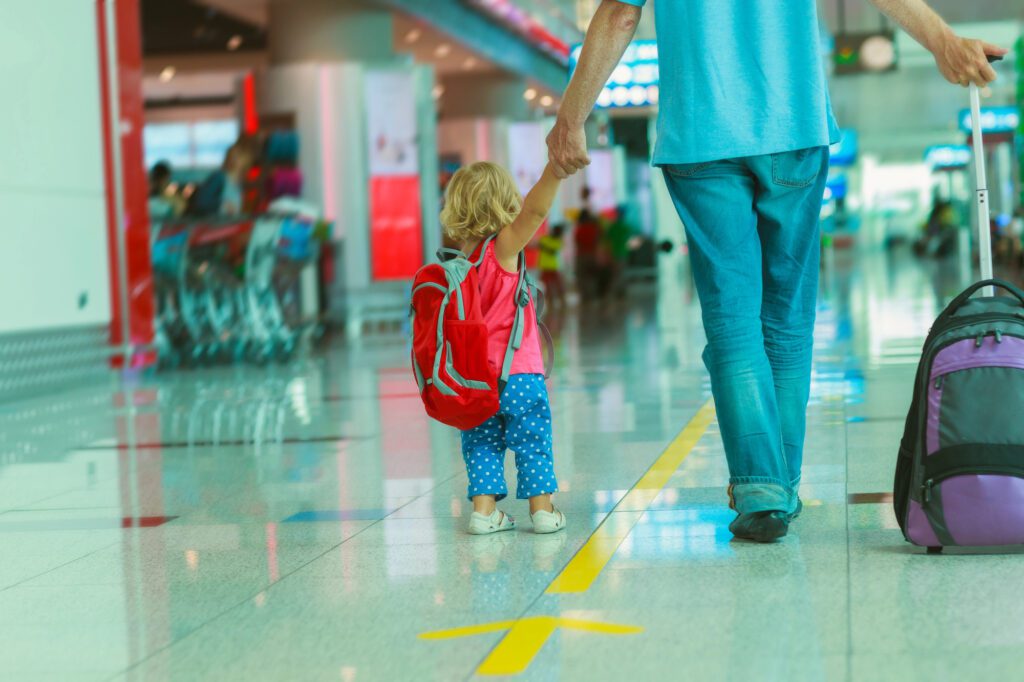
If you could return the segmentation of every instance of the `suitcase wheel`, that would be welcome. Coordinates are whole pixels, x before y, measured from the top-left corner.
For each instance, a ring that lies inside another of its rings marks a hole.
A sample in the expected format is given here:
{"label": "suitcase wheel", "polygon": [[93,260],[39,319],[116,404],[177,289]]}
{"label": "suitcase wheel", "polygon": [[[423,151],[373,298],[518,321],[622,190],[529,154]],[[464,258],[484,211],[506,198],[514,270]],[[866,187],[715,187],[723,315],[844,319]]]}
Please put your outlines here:
{"label": "suitcase wheel", "polygon": [[943,547],[939,546],[933,546],[927,548],[927,555],[941,554],[943,551]]}

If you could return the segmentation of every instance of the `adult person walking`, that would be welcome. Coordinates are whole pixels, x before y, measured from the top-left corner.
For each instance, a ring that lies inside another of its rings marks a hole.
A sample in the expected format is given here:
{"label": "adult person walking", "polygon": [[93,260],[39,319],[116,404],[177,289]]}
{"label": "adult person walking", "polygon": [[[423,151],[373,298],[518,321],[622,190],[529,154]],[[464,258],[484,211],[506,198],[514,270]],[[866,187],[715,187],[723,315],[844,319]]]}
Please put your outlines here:
{"label": "adult person walking", "polygon": [[[819,265],[818,219],[828,165],[828,145],[840,139],[832,112],[822,60],[815,0],[657,0],[655,8],[660,67],[660,107],[654,164],[663,167],[668,188],[686,230],[707,340],[703,358],[709,372],[730,473],[730,505],[738,513],[729,530],[739,538],[768,542],[784,536],[801,507],[799,495]],[[583,123],[634,34],[645,0],[602,0],[588,29],[576,71],[566,91],[548,143],[550,159],[559,174],[569,175],[589,164]],[[923,0],[871,0],[933,54],[942,74],[953,83],[985,85],[996,77],[985,55],[1003,55],[1005,50],[979,41],[960,38]]]}

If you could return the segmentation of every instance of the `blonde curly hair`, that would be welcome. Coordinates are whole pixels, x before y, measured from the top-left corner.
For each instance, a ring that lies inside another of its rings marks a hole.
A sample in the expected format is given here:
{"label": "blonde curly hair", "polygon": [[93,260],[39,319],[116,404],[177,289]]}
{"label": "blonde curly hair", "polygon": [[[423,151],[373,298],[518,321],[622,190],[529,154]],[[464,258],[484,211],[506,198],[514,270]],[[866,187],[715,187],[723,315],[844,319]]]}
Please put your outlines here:
{"label": "blonde curly hair", "polygon": [[510,173],[499,165],[489,162],[477,162],[460,169],[454,174],[445,192],[445,202],[440,217],[446,237],[461,244],[488,237],[513,222],[522,207],[522,199]]}

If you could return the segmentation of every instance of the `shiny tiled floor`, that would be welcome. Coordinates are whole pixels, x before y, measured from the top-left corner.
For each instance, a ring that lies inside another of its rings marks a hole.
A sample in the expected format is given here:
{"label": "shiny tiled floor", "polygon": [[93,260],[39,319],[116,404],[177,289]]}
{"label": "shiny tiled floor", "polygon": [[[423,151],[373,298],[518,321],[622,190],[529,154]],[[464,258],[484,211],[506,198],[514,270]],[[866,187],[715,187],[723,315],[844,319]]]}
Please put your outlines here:
{"label": "shiny tiled floor", "polygon": [[[588,309],[560,324],[557,371],[551,381],[558,474],[565,491],[556,498],[571,520],[565,534],[537,538],[527,530],[481,538],[465,535],[465,476],[454,433],[425,419],[406,365],[404,339],[392,336],[334,345],[321,356],[286,367],[221,369],[145,377],[0,409],[0,678],[7,680],[462,680],[475,678],[498,659],[522,666],[521,680],[890,680],[1016,678],[1024,653],[1024,599],[1015,588],[1024,569],[1018,555],[926,557],[902,541],[887,503],[846,503],[850,494],[888,492],[919,345],[940,300],[959,285],[943,272],[907,259],[838,253],[826,257],[805,474],[807,509],[784,543],[760,546],[730,541],[724,491],[727,473],[714,423],[663,487],[636,497],[628,492],[708,400],[707,380],[699,359],[703,338],[683,262],[664,262],[661,291],[612,311]],[[546,592],[599,525],[592,547],[614,552],[584,592]],[[461,638],[423,639],[421,633],[499,623]],[[641,632],[610,634],[586,630],[586,622],[632,626]],[[585,623],[536,636],[553,622],[546,615]],[[505,508],[526,517],[523,502]]]}

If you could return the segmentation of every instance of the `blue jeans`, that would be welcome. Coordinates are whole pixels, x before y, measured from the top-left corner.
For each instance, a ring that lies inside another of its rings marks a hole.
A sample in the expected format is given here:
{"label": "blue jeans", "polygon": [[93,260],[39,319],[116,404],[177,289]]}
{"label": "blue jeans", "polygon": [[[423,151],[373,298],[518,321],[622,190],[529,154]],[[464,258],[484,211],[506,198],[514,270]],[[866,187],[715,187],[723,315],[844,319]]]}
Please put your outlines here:
{"label": "blue jeans", "polygon": [[820,251],[818,222],[828,167],[828,146],[796,151],[694,164],[670,165],[664,168],[668,188],[687,232],[693,272],[708,342],[702,358],[708,369],[738,513],[772,510],[795,511],[800,480],[809,392]]}

